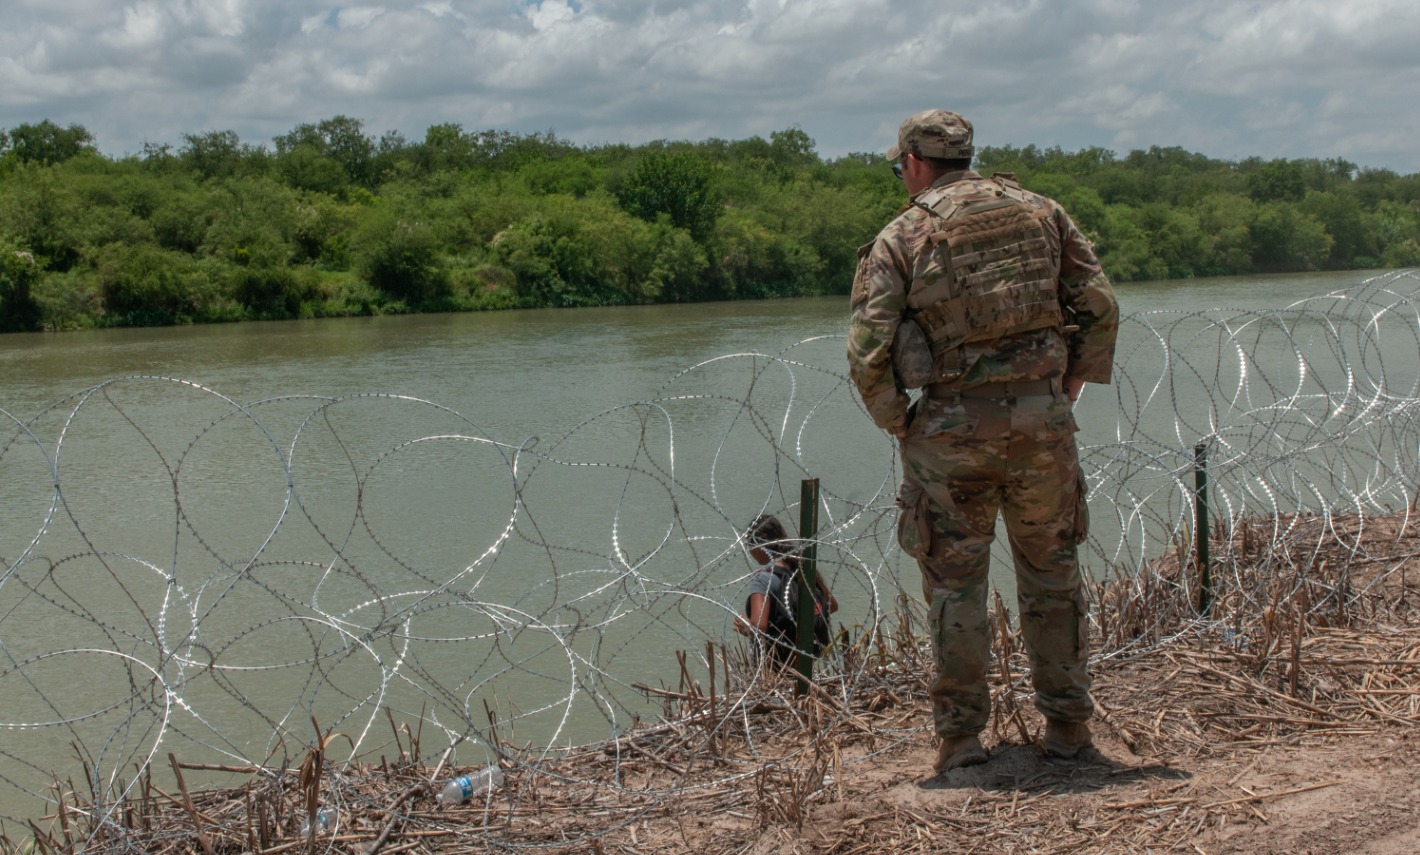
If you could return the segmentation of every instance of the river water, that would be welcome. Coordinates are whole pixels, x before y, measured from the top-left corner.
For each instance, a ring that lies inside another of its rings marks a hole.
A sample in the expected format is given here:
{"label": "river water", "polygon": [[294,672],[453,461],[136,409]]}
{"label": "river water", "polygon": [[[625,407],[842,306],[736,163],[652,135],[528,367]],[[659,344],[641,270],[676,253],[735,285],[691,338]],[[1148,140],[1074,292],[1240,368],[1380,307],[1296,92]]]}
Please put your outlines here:
{"label": "river water", "polygon": [[[459,763],[479,762],[494,717],[500,738],[555,746],[601,739],[659,711],[632,684],[677,686],[681,650],[703,683],[705,643],[737,645],[730,625],[751,567],[735,534],[758,512],[778,513],[795,529],[802,480],[820,479],[820,565],[843,605],[839,625],[870,628],[918,583],[891,546],[893,447],[861,411],[844,377],[846,297],[761,302],[366,318],[0,337],[0,619],[0,815],[23,815],[52,770],[73,764],[74,745],[114,788],[139,764],[166,751],[230,761],[300,756],[314,717],[364,752],[391,752],[386,707],[401,721],[422,721],[425,755],[460,742]],[[1222,357],[1189,361],[1199,348],[1219,350],[1216,316],[1246,318],[1362,282],[1361,273],[1125,284],[1117,289],[1123,311],[1137,317],[1121,330],[1117,386],[1088,388],[1076,411],[1107,512],[1139,488],[1107,476],[1122,447],[1158,446],[1152,457],[1182,455],[1217,426],[1213,389],[1243,369]],[[1282,385],[1324,391],[1346,383],[1345,370],[1306,372],[1308,343],[1292,332],[1275,340],[1254,332],[1250,347],[1277,348]],[[1146,524],[1139,513],[1100,513],[1093,503],[1102,561],[1133,555]],[[1390,383],[1414,390],[1414,330],[1387,359]],[[1162,518],[1178,514],[1174,476],[1165,473]]]}

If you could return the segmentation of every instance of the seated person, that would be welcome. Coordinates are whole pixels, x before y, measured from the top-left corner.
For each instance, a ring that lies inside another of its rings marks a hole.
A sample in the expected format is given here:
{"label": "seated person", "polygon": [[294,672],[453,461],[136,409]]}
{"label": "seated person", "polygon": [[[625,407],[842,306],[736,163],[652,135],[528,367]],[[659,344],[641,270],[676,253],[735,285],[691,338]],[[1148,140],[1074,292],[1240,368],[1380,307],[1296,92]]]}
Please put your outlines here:
{"label": "seated person", "polygon": [[[766,646],[777,665],[793,661],[797,649],[797,612],[800,560],[798,556],[790,554],[790,542],[783,524],[773,515],[761,515],[752,522],[745,536],[750,546],[750,554],[761,567],[750,579],[744,615],[736,617],[734,628],[738,633],[760,640],[757,650],[761,657]],[[830,641],[829,615],[839,609],[836,599],[820,575],[815,593],[814,656],[819,656]]]}

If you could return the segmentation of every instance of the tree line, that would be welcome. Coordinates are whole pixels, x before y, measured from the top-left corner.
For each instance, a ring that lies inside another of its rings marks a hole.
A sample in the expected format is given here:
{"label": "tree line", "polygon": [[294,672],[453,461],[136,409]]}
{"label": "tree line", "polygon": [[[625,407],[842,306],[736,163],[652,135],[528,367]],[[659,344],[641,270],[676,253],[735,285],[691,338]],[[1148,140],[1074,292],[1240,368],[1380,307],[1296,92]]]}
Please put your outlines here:
{"label": "tree line", "polygon": [[[823,159],[805,132],[794,127],[759,138],[580,146],[548,133],[523,134],[436,124],[416,143],[395,132],[373,137],[356,118],[340,116],[296,127],[267,146],[245,143],[232,130],[185,134],[180,145],[146,144],[141,154],[105,158],[85,127],[42,121],[0,131],[0,331],[557,306],[589,306],[846,294],[851,286],[858,246],[869,241],[904,202],[902,187],[879,152]],[[1420,177],[1333,160],[1217,160],[1171,147],[1129,152],[1002,146],[979,150],[978,170],[1014,172],[1026,187],[1060,199],[1095,246],[1115,282],[1199,276],[1420,265]]]}

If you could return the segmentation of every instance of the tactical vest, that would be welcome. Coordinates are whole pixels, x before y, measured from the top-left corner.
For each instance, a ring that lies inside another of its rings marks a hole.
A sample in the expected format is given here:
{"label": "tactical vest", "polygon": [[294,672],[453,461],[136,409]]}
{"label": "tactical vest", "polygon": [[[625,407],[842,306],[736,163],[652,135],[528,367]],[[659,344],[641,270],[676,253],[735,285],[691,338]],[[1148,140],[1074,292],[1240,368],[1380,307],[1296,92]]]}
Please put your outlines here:
{"label": "tactical vest", "polygon": [[[920,258],[907,294],[908,312],[894,348],[895,366],[903,383],[911,389],[958,378],[963,368],[960,349],[966,344],[987,341],[1064,324],[1057,283],[1058,264],[1045,231],[1050,210],[1009,176],[997,174],[988,180],[970,179],[930,190],[913,203],[931,216],[935,230],[929,235],[931,249]],[[924,342],[930,353],[930,377],[920,370],[927,361],[919,350]],[[923,334],[913,355],[913,321]]]}

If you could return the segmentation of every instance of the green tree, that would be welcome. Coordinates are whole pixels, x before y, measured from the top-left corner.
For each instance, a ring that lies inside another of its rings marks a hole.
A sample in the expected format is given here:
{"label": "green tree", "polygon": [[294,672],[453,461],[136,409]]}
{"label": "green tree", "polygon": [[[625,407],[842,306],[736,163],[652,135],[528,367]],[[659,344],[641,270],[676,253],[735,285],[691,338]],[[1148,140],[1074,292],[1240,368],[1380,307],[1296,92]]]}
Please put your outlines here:
{"label": "green tree", "polygon": [[352,183],[350,177],[341,164],[321,151],[318,146],[308,143],[302,143],[280,153],[275,160],[276,173],[287,186],[298,190],[344,196]]}
{"label": "green tree", "polygon": [[431,125],[427,130],[423,142],[415,148],[414,161],[425,174],[443,171],[461,171],[475,166],[479,161],[479,148],[475,138],[463,130],[462,126],[456,123]]}
{"label": "green tree", "polygon": [[531,190],[544,194],[556,193],[581,198],[603,187],[603,176],[586,157],[568,157],[552,161],[533,161],[521,167],[518,174]]}
{"label": "green tree", "polygon": [[1215,193],[1200,201],[1195,207],[1198,223],[1207,243],[1206,258],[1200,260],[1197,270],[1200,275],[1232,275],[1248,273],[1252,270],[1250,223],[1253,218],[1255,206],[1246,196],[1228,193]]}
{"label": "green tree", "polygon": [[1106,216],[1106,205],[1096,190],[1086,185],[1072,174],[1045,173],[1032,175],[1025,184],[1028,190],[1050,197],[1061,204],[1079,228],[1088,236],[1094,239],[1104,231]]}
{"label": "green tree", "polygon": [[330,270],[346,270],[352,263],[351,253],[352,235],[361,215],[361,205],[343,202],[325,194],[311,193],[298,199],[294,213],[292,237],[296,252],[295,261],[310,262]]}
{"label": "green tree", "polygon": [[1106,205],[1118,205],[1137,206],[1147,200],[1151,192],[1150,182],[1146,176],[1124,164],[1117,164],[1102,170],[1091,178],[1091,185]]}
{"label": "green tree", "polygon": [[[891,217],[895,205],[880,206],[881,197],[823,183],[806,174],[788,184],[774,184],[763,189],[757,204],[745,214],[764,225],[766,233],[773,236],[757,272],[747,279],[739,275],[736,287],[766,288],[765,295],[849,293],[857,266],[857,248],[871,239]],[[726,231],[719,235],[722,239],[734,234],[746,238],[747,232]],[[897,182],[895,203],[903,201],[901,182]],[[891,180],[893,174],[884,167],[880,170]],[[732,252],[727,248],[719,257],[728,258]]]}
{"label": "green tree", "polygon": [[25,331],[39,329],[40,311],[32,292],[39,280],[40,269],[32,254],[0,240],[0,332]]}
{"label": "green tree", "polygon": [[1380,203],[1368,218],[1369,232],[1374,235],[1380,254],[1380,265],[1387,267],[1403,267],[1420,266],[1420,207],[1389,200]]}
{"label": "green tree", "polygon": [[[142,157],[103,158],[79,126],[27,125],[0,134],[0,242],[12,251],[0,309],[11,326],[37,323],[47,328],[364,312],[553,305],[595,305],[835,293],[850,287],[858,247],[872,238],[906,200],[880,152],[823,161],[809,136],[795,126],[763,138],[576,146],[555,136],[435,125],[413,146],[394,130],[372,140],[357,120],[339,116],[278,136],[274,153],[244,145],[230,130],[185,135],[180,149],[147,143]],[[1363,168],[1342,159],[1220,161],[1170,146],[1117,155],[1107,150],[1003,146],[981,149],[978,171],[1016,171],[1024,186],[1058,199],[1092,240],[1115,281],[1236,273],[1420,264],[1420,176]],[[34,260],[17,278],[14,251]]]}
{"label": "green tree", "polygon": [[1167,264],[1160,258],[1154,255],[1151,240],[1139,209],[1123,204],[1113,204],[1106,207],[1105,227],[1096,247],[1102,266],[1112,279],[1119,281],[1165,279],[1168,275]]}
{"label": "green tree", "polygon": [[201,253],[208,242],[208,230],[216,219],[218,208],[228,196],[222,190],[206,184],[201,188],[193,187],[189,182],[175,181],[158,201],[148,220],[157,242],[163,248],[193,254]]}
{"label": "green tree", "polygon": [[1208,247],[1195,215],[1190,210],[1183,210],[1160,204],[1147,204],[1138,210],[1138,222],[1150,245],[1150,254],[1164,265],[1164,278],[1188,278],[1196,275],[1207,263]]}
{"label": "green tree", "polygon": [[823,261],[812,247],[796,236],[780,233],[749,211],[731,210],[719,221],[713,243],[715,254],[720,260],[716,290],[724,298],[753,299],[786,297],[829,292],[833,289],[823,274]]}
{"label": "green tree", "polygon": [[233,297],[244,308],[244,316],[251,319],[276,320],[308,316],[314,313],[307,308],[309,303],[321,296],[319,275],[309,267],[265,265],[246,265],[229,267],[229,289]]}
{"label": "green tree", "polygon": [[447,272],[440,264],[440,252],[434,228],[415,211],[399,212],[382,205],[368,213],[357,230],[354,255],[357,269],[374,287],[410,308],[417,308],[447,295],[449,282]]}
{"label": "green tree", "polygon": [[508,173],[515,173],[528,164],[542,160],[559,160],[577,153],[577,147],[565,140],[558,138],[552,131],[522,135],[501,131],[481,131],[475,135],[480,158],[492,169]]}
{"label": "green tree", "polygon": [[1402,177],[1390,169],[1360,169],[1357,174],[1352,185],[1363,208],[1367,210],[1375,210],[1382,202],[1387,200],[1398,201],[1397,190],[1402,184]]}
{"label": "green tree", "polygon": [[100,285],[105,311],[111,323],[133,326],[166,325],[192,322],[202,318],[203,297],[210,289],[205,276],[190,257],[150,245],[130,246],[112,244],[97,251],[91,262]]}
{"label": "green tree", "polygon": [[582,245],[574,222],[567,218],[538,216],[516,224],[500,233],[494,247],[494,258],[515,276],[515,290],[523,306],[556,306],[560,307],[614,305],[627,302],[625,296],[598,279],[588,251]]}
{"label": "green tree", "polygon": [[684,229],[698,242],[703,242],[710,234],[721,209],[713,187],[713,168],[709,162],[692,152],[653,149],[645,153],[627,177],[617,195],[623,210],[644,220],[652,221],[664,214],[673,226]]}
{"label": "green tree", "polygon": [[499,233],[513,224],[527,219],[543,206],[562,204],[560,200],[541,199],[530,191],[524,182],[508,176],[491,176],[487,181],[480,183],[464,183],[457,186],[453,195],[442,206],[424,195],[418,198],[417,203],[432,211],[439,213],[444,242],[452,251],[461,252],[477,249],[493,242]]}
{"label": "green tree", "polygon": [[183,134],[184,143],[177,156],[182,164],[200,179],[217,179],[230,178],[242,171],[246,161],[257,156],[257,149],[242,143],[235,131],[225,130],[194,134]]}
{"label": "green tree", "polygon": [[83,202],[66,176],[51,169],[29,164],[22,166],[11,175],[0,197],[0,239],[8,238],[20,248],[32,253],[43,269],[51,271],[66,271],[79,261],[83,244],[80,227],[83,216]]}
{"label": "green tree", "polygon": [[662,221],[648,223],[618,210],[609,199],[590,199],[582,201],[568,200],[567,209],[573,221],[575,243],[591,263],[587,275],[591,292],[607,303],[641,304],[662,301],[694,300],[699,298],[699,274],[708,266],[704,251],[684,230],[675,228]]}
{"label": "green tree", "polygon": [[388,176],[403,171],[410,171],[414,169],[413,161],[414,149],[399,131],[388,131],[383,134],[375,145],[369,168],[369,187],[375,187]]}
{"label": "green tree", "polygon": [[[294,156],[313,161],[328,160],[337,165],[349,183],[372,188],[378,177],[374,170],[375,142],[365,134],[361,120],[341,115],[313,124],[301,124],[287,134],[275,138],[278,161]],[[307,164],[295,171],[303,175],[314,167]],[[322,189],[315,186],[301,185],[309,189]]]}
{"label": "green tree", "polygon": [[1249,196],[1256,202],[1262,203],[1273,202],[1299,202],[1307,192],[1307,183],[1302,161],[1274,160],[1264,164],[1248,176],[1247,183]]}
{"label": "green tree", "polygon": [[704,299],[701,275],[709,265],[704,251],[687,233],[663,220],[647,222],[620,211],[609,197],[601,195],[578,200],[567,196],[548,197],[535,214],[502,230],[493,241],[491,260],[514,275],[514,289],[522,305],[582,306],[619,305],[668,301]]}
{"label": "green tree", "polygon": [[784,176],[790,176],[817,166],[819,161],[814,142],[798,125],[784,130],[771,132],[769,158]]}
{"label": "green tree", "polygon": [[20,162],[42,165],[59,164],[84,154],[96,153],[93,136],[82,125],[72,124],[63,128],[48,119],[35,124],[22,124],[10,129],[6,134],[0,135],[0,158],[11,156]]}
{"label": "green tree", "polygon": [[290,264],[297,256],[295,245],[295,226],[300,197],[298,193],[270,178],[239,178],[222,182],[214,192],[203,197],[208,205],[205,217],[211,221],[205,232],[201,252],[231,264],[265,266]]}
{"label": "green tree", "polygon": [[1298,207],[1301,211],[1320,222],[1332,240],[1331,252],[1324,266],[1334,269],[1348,269],[1358,259],[1375,259],[1379,254],[1377,244],[1367,229],[1364,211],[1358,199],[1348,186],[1336,192],[1309,190]]}
{"label": "green tree", "polygon": [[1248,229],[1253,243],[1251,253],[1255,269],[1264,272],[1298,272],[1321,269],[1329,258],[1333,240],[1319,221],[1290,204],[1279,202],[1270,202],[1256,207]]}

